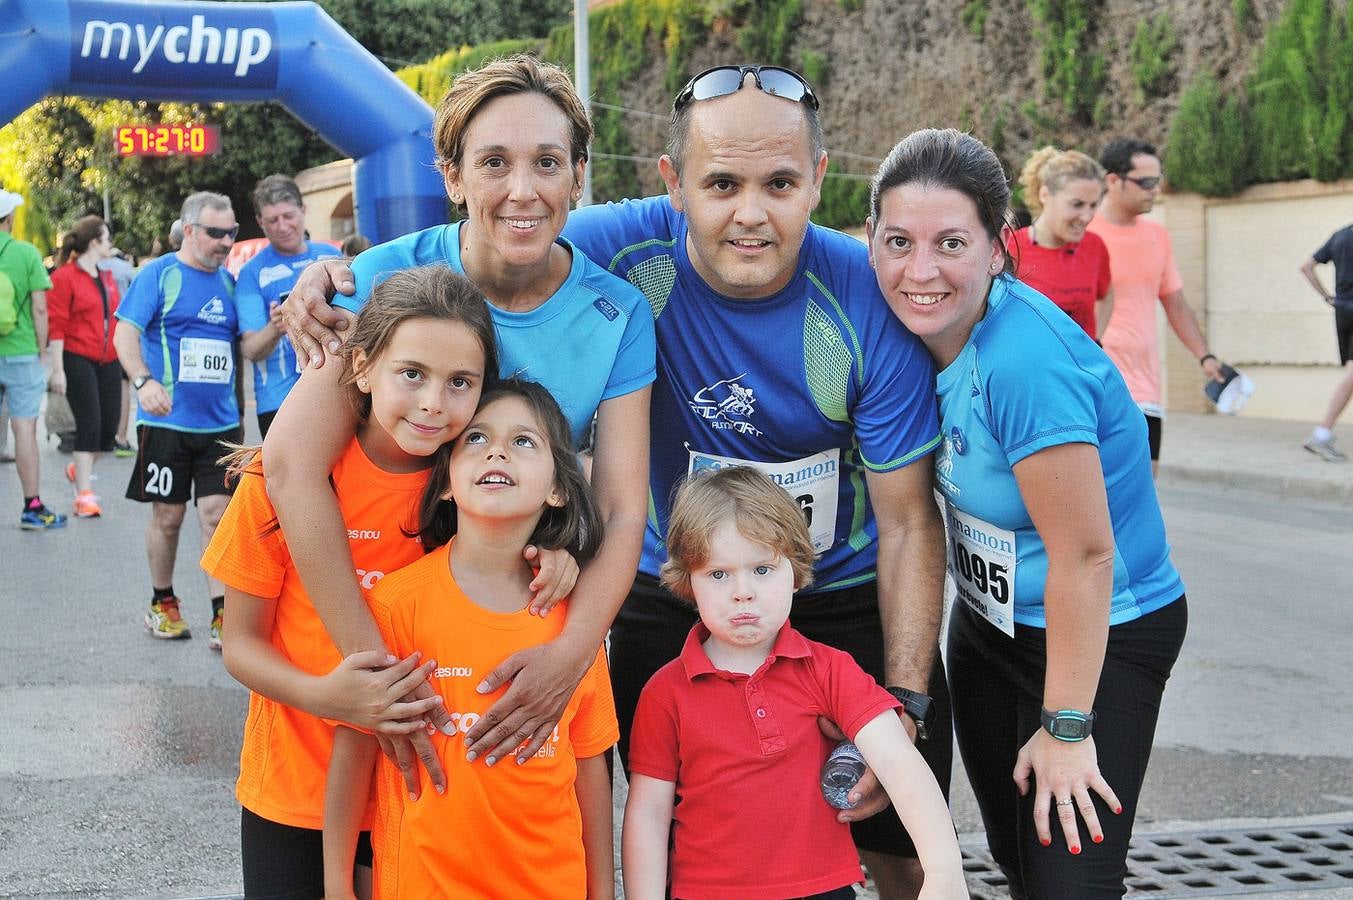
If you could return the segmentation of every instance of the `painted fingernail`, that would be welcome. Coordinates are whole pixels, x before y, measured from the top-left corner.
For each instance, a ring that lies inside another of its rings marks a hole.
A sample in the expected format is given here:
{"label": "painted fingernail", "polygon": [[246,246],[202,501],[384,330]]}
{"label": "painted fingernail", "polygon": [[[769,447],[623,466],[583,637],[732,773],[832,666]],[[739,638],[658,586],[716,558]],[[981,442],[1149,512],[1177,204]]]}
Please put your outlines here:
{"label": "painted fingernail", "polygon": [[490,756],[486,758],[486,766],[490,767],[494,765],[497,760],[494,756]]}
{"label": "painted fingernail", "polygon": [[477,757],[477,753],[473,751],[469,751],[466,755],[467,762],[473,762]]}
{"label": "painted fingernail", "polygon": [[1072,845],[1069,849],[1071,854],[1078,855],[1081,851],[1081,847]]}
{"label": "painted fingernail", "polygon": [[1115,814],[1121,814],[1123,811],[1123,807],[1119,806],[1115,808]]}
{"label": "painted fingernail", "polygon": [[1100,835],[1096,835],[1092,836],[1092,840],[1097,844],[1102,842],[1104,838],[1102,834]]}
{"label": "painted fingernail", "polygon": [[1040,844],[1045,847],[1050,846],[1051,840],[1044,838],[1040,838]]}
{"label": "painted fingernail", "polygon": [[442,726],[442,733],[448,736],[453,736],[456,732],[456,725],[449,722]]}
{"label": "painted fingernail", "polygon": [[527,761],[525,757],[517,757],[516,762],[518,766],[524,765]]}

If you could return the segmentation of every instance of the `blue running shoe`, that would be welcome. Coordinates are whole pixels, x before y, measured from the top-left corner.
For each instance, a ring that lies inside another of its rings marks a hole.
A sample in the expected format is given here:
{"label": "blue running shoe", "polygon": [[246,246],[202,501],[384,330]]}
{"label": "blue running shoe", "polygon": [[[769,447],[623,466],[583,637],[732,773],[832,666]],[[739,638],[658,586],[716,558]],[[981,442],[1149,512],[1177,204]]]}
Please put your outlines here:
{"label": "blue running shoe", "polygon": [[31,508],[23,511],[21,518],[20,527],[25,530],[44,530],[64,527],[67,523],[67,515],[56,513],[43,505],[35,509]]}

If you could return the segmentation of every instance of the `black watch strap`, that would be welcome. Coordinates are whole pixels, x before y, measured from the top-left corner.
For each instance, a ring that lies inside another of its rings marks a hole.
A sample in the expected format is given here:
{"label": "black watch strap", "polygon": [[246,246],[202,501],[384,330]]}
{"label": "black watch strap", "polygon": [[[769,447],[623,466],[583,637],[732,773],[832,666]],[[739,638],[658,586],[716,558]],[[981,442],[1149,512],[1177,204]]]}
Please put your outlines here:
{"label": "black watch strap", "polygon": [[885,689],[902,704],[903,710],[916,724],[918,744],[928,739],[935,717],[935,709],[932,699],[929,695],[901,687],[890,686]]}
{"label": "black watch strap", "polygon": [[1071,709],[1063,709],[1052,712],[1043,707],[1040,717],[1041,726],[1053,737],[1062,742],[1080,742],[1091,736],[1096,714],[1092,711],[1087,712]]}
{"label": "black watch strap", "polygon": [[133,379],[131,383],[134,390],[138,390],[151,380],[151,376],[148,374],[144,374]]}

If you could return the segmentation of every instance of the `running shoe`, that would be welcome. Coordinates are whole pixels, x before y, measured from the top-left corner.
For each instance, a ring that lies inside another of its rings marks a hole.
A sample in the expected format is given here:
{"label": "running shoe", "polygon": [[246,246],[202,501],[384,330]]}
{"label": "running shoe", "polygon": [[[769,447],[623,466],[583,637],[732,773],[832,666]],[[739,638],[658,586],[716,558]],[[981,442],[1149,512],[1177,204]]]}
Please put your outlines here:
{"label": "running shoe", "polygon": [[1318,456],[1326,462],[1342,462],[1348,459],[1346,455],[1335,447],[1332,438],[1321,442],[1313,437],[1304,442],[1304,448]]}
{"label": "running shoe", "polygon": [[208,643],[208,648],[217,651],[221,651],[222,647],[223,610],[217,610],[211,623],[210,627]]}
{"label": "running shoe", "polygon": [[91,490],[77,493],[74,504],[74,515],[79,518],[101,517],[101,508],[99,504],[99,497]]}
{"label": "running shoe", "polygon": [[24,530],[44,530],[62,528],[67,524],[67,518],[64,514],[56,513],[43,505],[36,508],[27,509],[22,512],[20,526]]}
{"label": "running shoe", "polygon": [[113,455],[117,458],[130,458],[135,456],[135,451],[129,442],[124,441],[120,442],[115,441],[114,446]]}
{"label": "running shoe", "polygon": [[152,636],[158,639],[172,639],[189,638],[191,634],[186,622],[181,616],[179,609],[180,599],[172,596],[163,600],[152,602],[144,620],[145,626]]}

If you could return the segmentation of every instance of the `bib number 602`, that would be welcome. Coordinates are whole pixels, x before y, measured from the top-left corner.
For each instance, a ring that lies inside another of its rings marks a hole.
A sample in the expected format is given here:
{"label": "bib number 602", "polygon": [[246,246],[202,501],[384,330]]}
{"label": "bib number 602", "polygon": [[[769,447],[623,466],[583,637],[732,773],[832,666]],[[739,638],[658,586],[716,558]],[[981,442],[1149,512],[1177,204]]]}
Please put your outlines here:
{"label": "bib number 602", "polygon": [[968,551],[961,543],[953,542],[953,553],[955,566],[964,579],[995,601],[1003,604],[1008,602],[1010,592],[1006,565],[986,561],[980,554]]}

